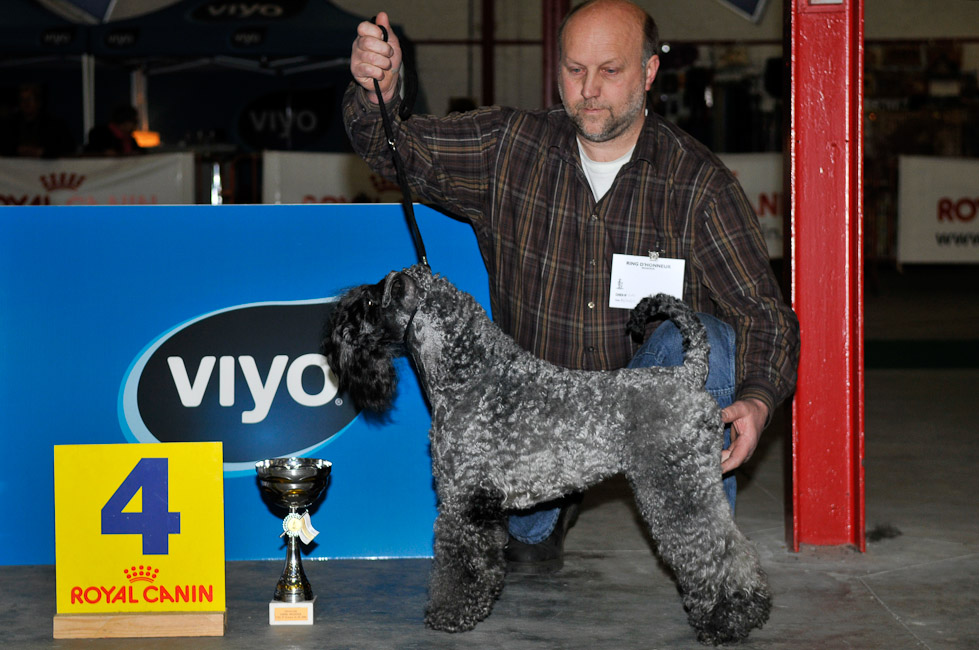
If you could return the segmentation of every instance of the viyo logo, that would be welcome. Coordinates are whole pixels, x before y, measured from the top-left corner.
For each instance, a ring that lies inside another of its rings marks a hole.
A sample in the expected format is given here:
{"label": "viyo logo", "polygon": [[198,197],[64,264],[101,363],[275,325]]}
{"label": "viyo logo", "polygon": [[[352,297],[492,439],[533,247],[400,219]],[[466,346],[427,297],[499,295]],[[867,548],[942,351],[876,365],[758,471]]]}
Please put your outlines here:
{"label": "viyo logo", "polygon": [[123,384],[120,409],[124,427],[137,442],[222,441],[226,471],[253,470],[254,462],[265,458],[302,454],[318,447],[344,429],[359,413],[345,396],[338,393],[337,379],[318,350],[323,326],[333,308],[334,299],[242,305],[201,316],[171,330],[148,347],[133,364]]}
{"label": "viyo logo", "polygon": [[[286,383],[289,396],[296,402],[304,406],[316,407],[325,405],[337,395],[338,387],[335,378],[326,365],[326,360],[320,353],[303,354],[290,363],[289,355],[275,355],[267,374],[263,379],[254,357],[250,355],[237,356],[237,363],[244,378],[254,407],[241,413],[241,422],[245,424],[261,423],[266,418],[288,368]],[[201,358],[194,380],[191,381],[183,357],[173,356],[166,358],[181,403],[186,408],[196,408],[200,406],[208,389],[216,360],[215,356],[209,355]],[[219,404],[223,407],[234,407],[236,403],[236,358],[232,356],[221,356],[218,374],[219,390]],[[313,395],[307,393],[303,381],[304,371],[310,368],[319,369],[324,374],[323,389]]]}
{"label": "viyo logo", "polygon": [[197,7],[191,15],[193,19],[207,22],[224,21],[257,20],[273,20],[287,18],[301,13],[305,7],[307,0],[285,0],[247,1],[242,2],[230,0],[214,0],[204,3]]}

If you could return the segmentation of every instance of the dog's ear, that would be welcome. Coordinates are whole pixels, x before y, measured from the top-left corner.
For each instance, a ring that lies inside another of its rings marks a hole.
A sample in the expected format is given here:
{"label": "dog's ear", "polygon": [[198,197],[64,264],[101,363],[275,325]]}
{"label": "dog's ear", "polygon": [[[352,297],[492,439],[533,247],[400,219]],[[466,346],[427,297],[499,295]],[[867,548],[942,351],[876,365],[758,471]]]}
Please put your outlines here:
{"label": "dog's ear", "polygon": [[649,322],[654,320],[659,311],[657,306],[651,297],[644,297],[633,309],[626,327],[633,340],[637,345],[641,345],[646,339],[647,326]]}
{"label": "dog's ear", "polygon": [[392,272],[386,277],[383,295],[381,303],[382,308],[387,309],[393,307],[401,311],[413,312],[417,305],[419,289],[415,281],[404,272]]}

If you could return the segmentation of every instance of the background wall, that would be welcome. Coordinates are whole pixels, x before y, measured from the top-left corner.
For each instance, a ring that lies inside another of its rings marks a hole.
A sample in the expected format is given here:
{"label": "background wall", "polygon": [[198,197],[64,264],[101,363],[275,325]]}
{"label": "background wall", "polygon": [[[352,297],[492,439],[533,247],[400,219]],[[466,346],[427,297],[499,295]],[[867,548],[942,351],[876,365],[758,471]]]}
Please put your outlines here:
{"label": "background wall", "polygon": [[[481,90],[479,45],[441,44],[432,41],[478,39],[481,32],[481,0],[402,0],[396,3],[389,0],[336,0],[335,4],[353,12],[368,16],[386,10],[418,44],[418,71],[432,113],[445,113],[452,97],[478,96]],[[764,43],[779,46],[782,38],[783,6],[779,0],[769,0],[759,23],[755,24],[739,16],[716,0],[637,0],[657,20],[663,40],[692,42],[725,41],[743,44]],[[979,2],[972,0],[865,0],[866,40],[953,38],[979,40]],[[497,45],[495,103],[525,107],[539,107],[541,99],[541,52],[539,44]],[[496,36],[502,40],[541,40],[541,3],[524,0],[496,0]],[[979,46],[971,44],[964,58],[974,69],[979,66]]]}
{"label": "background wall", "polygon": [[[294,26],[317,25],[306,33],[298,54],[312,55],[321,46],[336,46],[326,67],[313,66],[284,73],[267,67],[235,69],[216,61],[128,61],[101,55],[95,63],[95,122],[103,122],[114,105],[130,98],[133,65],[147,65],[149,127],[161,133],[162,151],[193,151],[201,161],[222,165],[228,173],[221,191],[228,203],[258,202],[261,179],[257,161],[262,151],[345,152],[350,148],[340,123],[339,100],[349,80],[348,55],[358,20],[388,9],[396,26],[415,44],[416,66],[421,84],[418,111],[444,115],[461,100],[469,104],[493,103],[533,109],[542,107],[541,1],[532,0],[334,0],[338,8],[356,15],[349,24],[338,18]],[[898,156],[979,157],[979,0],[865,0],[865,201],[870,247],[881,260],[894,257]],[[745,19],[719,0],[638,0],[658,21],[663,41],[668,45],[652,96],[655,109],[718,153],[780,153],[783,139],[784,107],[782,36],[787,0],[769,0],[757,24]],[[83,141],[81,68],[77,56],[52,57],[38,62],[0,60],[0,119],[14,108],[18,83],[39,80],[47,87],[48,107],[70,126],[79,145]],[[483,92],[483,6],[493,6],[493,91]],[[307,7],[332,7],[323,0],[310,1]],[[198,99],[190,111],[182,97]],[[34,61],[33,51],[20,55]]]}

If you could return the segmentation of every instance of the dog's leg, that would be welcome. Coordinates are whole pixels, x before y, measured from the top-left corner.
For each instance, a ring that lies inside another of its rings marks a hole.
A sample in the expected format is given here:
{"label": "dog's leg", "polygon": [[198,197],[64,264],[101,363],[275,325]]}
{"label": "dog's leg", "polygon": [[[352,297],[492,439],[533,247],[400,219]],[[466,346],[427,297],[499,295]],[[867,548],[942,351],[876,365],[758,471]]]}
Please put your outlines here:
{"label": "dog's leg", "polygon": [[503,552],[507,536],[502,506],[503,496],[497,492],[480,489],[466,497],[448,494],[441,501],[435,527],[434,557],[429,587],[429,599],[425,620],[427,626],[434,629],[452,632],[471,630],[480,621],[487,617],[503,586],[505,574],[505,563]]}
{"label": "dog's leg", "polygon": [[752,547],[736,527],[723,491],[717,466],[718,460],[713,453],[692,457],[684,444],[658,450],[665,459],[653,474],[649,470],[628,472],[639,507],[657,544],[661,558],[673,571],[681,591],[690,624],[697,630],[699,641],[709,645],[736,642],[745,638],[753,628],[762,626],[767,620],[771,605],[771,597],[766,577]]}

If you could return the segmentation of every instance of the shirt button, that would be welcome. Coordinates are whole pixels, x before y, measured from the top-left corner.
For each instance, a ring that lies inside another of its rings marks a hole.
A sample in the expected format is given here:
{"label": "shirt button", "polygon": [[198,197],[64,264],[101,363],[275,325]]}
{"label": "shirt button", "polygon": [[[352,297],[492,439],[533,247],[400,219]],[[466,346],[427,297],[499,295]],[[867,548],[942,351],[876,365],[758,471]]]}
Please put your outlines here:
{"label": "shirt button", "polygon": [[594,301],[590,301],[587,305],[589,309],[594,309],[595,307],[595,303]]}
{"label": "shirt button", "polygon": [[593,222],[597,221],[598,219],[598,218],[597,214],[591,214],[590,216],[590,220]]}
{"label": "shirt button", "polygon": [[591,259],[590,261],[589,259],[589,265],[593,267],[596,266],[596,261],[595,259]]}
{"label": "shirt button", "polygon": [[590,352],[594,353],[596,351],[596,347],[594,346],[588,346],[587,350]]}

